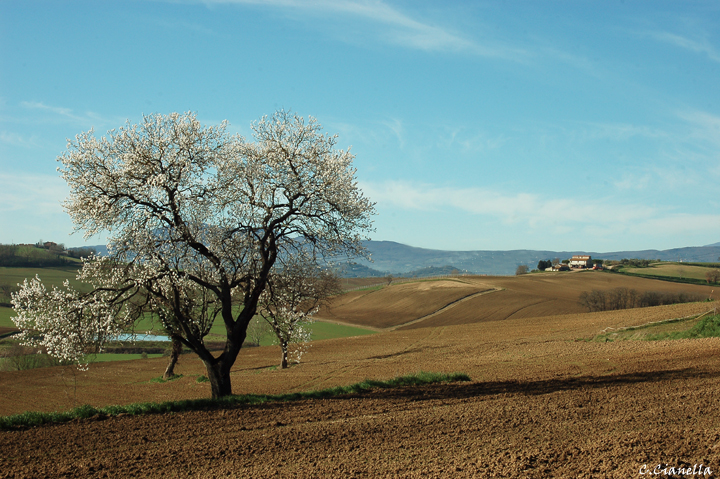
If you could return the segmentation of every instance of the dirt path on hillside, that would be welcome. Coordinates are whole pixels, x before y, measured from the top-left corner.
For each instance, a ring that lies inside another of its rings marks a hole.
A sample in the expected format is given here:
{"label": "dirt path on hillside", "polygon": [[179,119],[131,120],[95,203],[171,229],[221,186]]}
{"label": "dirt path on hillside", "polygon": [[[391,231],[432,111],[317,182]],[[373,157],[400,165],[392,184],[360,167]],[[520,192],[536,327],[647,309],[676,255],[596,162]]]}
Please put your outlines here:
{"label": "dirt path on hillside", "polygon": [[406,327],[412,325],[416,325],[421,322],[434,317],[440,314],[448,313],[453,308],[464,302],[471,300],[479,296],[501,291],[503,288],[493,288],[488,290],[470,294],[447,304],[435,311],[431,313],[410,321],[384,329],[388,331],[393,331],[403,327]]}

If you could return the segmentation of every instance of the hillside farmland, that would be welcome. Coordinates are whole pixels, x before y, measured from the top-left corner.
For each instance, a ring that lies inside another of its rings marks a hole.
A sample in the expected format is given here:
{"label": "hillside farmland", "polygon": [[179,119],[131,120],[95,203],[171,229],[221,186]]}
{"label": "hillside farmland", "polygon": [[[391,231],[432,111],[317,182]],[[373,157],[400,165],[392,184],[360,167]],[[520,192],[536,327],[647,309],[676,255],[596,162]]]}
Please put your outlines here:
{"label": "hillside farmland", "polygon": [[318,313],[318,318],[377,328],[410,328],[444,326],[455,324],[465,324],[514,318],[527,318],[588,312],[579,304],[579,296],[583,291],[604,290],[622,287],[639,291],[676,292],[690,292],[709,298],[713,295],[714,288],[708,286],[676,283],[591,271],[564,273],[550,273],[515,276],[471,276],[431,281],[420,281],[389,285],[382,288],[355,291],[336,298]]}
{"label": "hillside farmland", "polygon": [[[716,474],[720,447],[720,418],[712,408],[720,392],[720,337],[694,340],[594,342],[589,340],[605,330],[713,311],[718,304],[706,302],[597,313],[568,313],[530,317],[518,313],[464,324],[398,329],[367,336],[316,341],[302,363],[285,370],[274,369],[279,354],[276,347],[242,349],[232,375],[236,393],[279,393],[311,390],[349,384],[368,378],[385,379],[422,370],[468,373],[473,382],[381,391],[324,400],[311,400],[152,416],[97,418],[31,429],[0,432],[0,477],[116,477],[214,477],[225,476],[266,477],[370,476],[405,477],[636,477],[643,467],[705,465]],[[208,384],[195,381],[204,372],[200,360],[184,355],[177,371],[184,377],[164,384],[150,381],[163,373],[164,358],[100,364],[83,373],[63,367],[0,373],[0,388],[10,400],[0,402],[0,415],[30,410],[52,411],[81,404],[104,405],[210,396]],[[398,302],[400,293],[440,299],[436,305],[426,300],[413,314],[431,314],[474,289],[505,287],[479,296],[505,298],[497,301],[519,304],[554,288],[561,292],[553,301],[573,297],[594,283],[610,289],[624,283],[639,290],[645,283],[619,275],[574,273],[567,277],[474,278],[459,287],[429,280],[424,287],[385,288],[387,296],[375,295],[376,313],[383,311],[381,299]],[[363,304],[363,294],[341,304]],[[460,309],[473,300],[455,302]],[[397,322],[377,322],[391,328]]]}

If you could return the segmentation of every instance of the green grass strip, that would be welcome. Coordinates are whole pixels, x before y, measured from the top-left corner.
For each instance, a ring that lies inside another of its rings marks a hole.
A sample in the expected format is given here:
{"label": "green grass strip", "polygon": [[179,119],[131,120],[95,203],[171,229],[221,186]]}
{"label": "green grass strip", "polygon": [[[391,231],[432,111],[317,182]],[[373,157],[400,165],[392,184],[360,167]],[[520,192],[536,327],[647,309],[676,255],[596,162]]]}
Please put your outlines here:
{"label": "green grass strip", "polygon": [[[720,337],[720,315],[711,315],[707,312],[699,315],[653,322],[647,324],[617,329],[599,334],[591,340],[597,342],[636,340],[652,341],[665,340],[688,339],[715,337]],[[658,329],[674,323],[688,322],[699,318],[700,319],[697,323],[687,329],[676,331],[672,331],[648,332],[644,335],[640,334],[645,330]]]}
{"label": "green grass strip", "polygon": [[693,339],[697,338],[720,337],[720,315],[714,315],[702,318],[699,322],[689,329],[684,331],[665,332],[649,335],[643,339],[652,341],[657,340]]}
{"label": "green grass strip", "polygon": [[638,273],[625,272],[622,269],[618,270],[612,269],[614,270],[604,270],[613,274],[619,274],[647,279],[651,279],[669,282],[686,284],[709,285],[709,283],[705,280],[694,278],[683,278],[676,276],[667,276]]}
{"label": "green grass strip", "polygon": [[470,377],[464,373],[449,373],[419,372],[415,374],[401,376],[385,381],[367,379],[361,382],[347,386],[341,386],[314,391],[274,395],[234,395],[216,399],[209,398],[162,402],[137,403],[123,406],[109,406],[98,408],[88,405],[79,406],[69,411],[48,413],[34,412],[27,412],[15,415],[0,417],[0,429],[21,428],[67,422],[76,419],[85,419],[97,416],[116,416],[120,414],[138,415],[216,409],[235,406],[308,399],[327,399],[340,396],[365,392],[376,389],[407,387],[439,383],[470,381]]}

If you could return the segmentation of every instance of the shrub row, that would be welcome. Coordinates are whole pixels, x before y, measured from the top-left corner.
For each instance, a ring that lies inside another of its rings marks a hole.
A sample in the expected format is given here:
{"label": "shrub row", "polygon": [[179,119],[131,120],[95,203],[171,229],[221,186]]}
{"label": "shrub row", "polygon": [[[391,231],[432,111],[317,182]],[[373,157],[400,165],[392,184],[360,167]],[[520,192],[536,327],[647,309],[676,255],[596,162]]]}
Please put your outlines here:
{"label": "shrub row", "polygon": [[695,293],[679,292],[648,292],[640,293],[636,290],[623,287],[619,287],[611,290],[596,290],[581,293],[579,300],[580,304],[591,312],[627,309],[645,307],[703,301],[707,298]]}
{"label": "shrub row", "polygon": [[33,348],[26,347],[16,343],[7,348],[0,350],[0,370],[14,370],[21,371],[38,368],[56,366],[62,363],[58,360]]}

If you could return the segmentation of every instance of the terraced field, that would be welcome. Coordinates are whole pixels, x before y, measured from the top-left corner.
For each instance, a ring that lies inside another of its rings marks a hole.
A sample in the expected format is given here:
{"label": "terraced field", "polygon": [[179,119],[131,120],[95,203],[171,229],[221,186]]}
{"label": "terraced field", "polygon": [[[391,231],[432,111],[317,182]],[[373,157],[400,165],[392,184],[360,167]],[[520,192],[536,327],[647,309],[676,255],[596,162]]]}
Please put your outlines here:
{"label": "terraced field", "polygon": [[[285,370],[274,369],[279,353],[273,346],[242,350],[232,374],[235,392],[276,393],[311,390],[354,383],[366,378],[385,379],[422,370],[468,373],[472,383],[388,390],[324,400],[310,400],[155,416],[97,418],[59,425],[0,432],[0,477],[530,477],[640,477],[658,466],[679,468],[709,467],[714,478],[720,468],[720,418],[715,407],[720,390],[720,337],[696,340],[597,342],[588,340],[608,329],[688,316],[717,308],[718,304],[705,302],[613,312],[550,314],[530,318],[517,310],[507,317],[475,309],[478,321],[422,327],[388,330],[372,335],[316,341],[302,363]],[[29,410],[58,410],[85,403],[97,406],[209,396],[209,384],[195,381],[204,371],[198,359],[183,355],[177,371],[184,377],[164,384],[150,381],[163,373],[164,359],[95,364],[87,373],[57,367],[0,375],[0,415]],[[564,277],[472,278],[456,286],[436,282],[439,288],[411,286],[368,292],[375,303],[374,314],[383,316],[382,299],[399,315],[401,295],[440,299],[416,305],[403,321],[457,304],[425,321],[434,321],[482,298],[498,297],[497,303],[534,306],[542,291],[556,291],[549,300],[558,302],[604,283],[607,289],[635,279],[614,275],[578,273]],[[373,304],[365,295],[358,294],[338,306]],[[386,329],[405,323],[383,318],[373,323]],[[497,287],[505,289],[458,302],[460,298]],[[372,318],[358,306],[355,318]]]}

